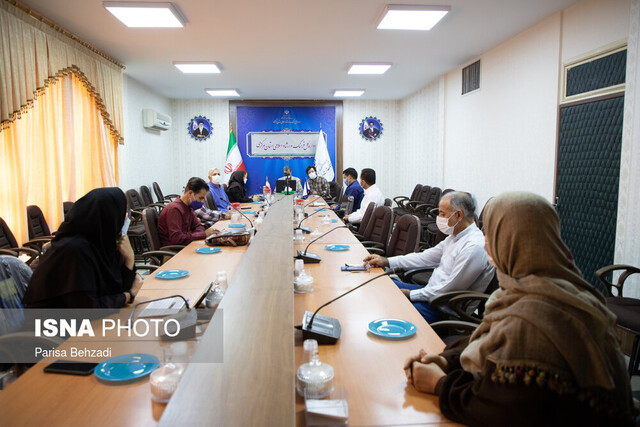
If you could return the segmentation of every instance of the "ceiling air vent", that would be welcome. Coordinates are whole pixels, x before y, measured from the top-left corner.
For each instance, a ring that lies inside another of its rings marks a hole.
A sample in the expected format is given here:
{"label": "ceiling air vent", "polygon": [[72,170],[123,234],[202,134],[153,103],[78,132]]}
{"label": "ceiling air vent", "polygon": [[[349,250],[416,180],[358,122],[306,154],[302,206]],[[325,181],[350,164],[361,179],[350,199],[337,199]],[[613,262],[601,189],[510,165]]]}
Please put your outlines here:
{"label": "ceiling air vent", "polygon": [[462,95],[476,90],[480,88],[480,59],[462,69]]}

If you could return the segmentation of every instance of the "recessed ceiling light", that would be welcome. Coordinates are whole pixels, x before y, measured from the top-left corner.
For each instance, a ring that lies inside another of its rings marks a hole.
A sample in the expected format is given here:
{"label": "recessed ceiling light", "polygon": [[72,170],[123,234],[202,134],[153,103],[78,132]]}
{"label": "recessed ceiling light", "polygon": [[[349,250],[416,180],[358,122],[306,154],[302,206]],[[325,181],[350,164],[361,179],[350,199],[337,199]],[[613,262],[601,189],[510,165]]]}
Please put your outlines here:
{"label": "recessed ceiling light", "polygon": [[103,2],[103,6],[118,19],[128,27],[141,27],[150,28],[155,27],[170,28],[183,27],[187,20],[173,3],[155,2],[129,2],[117,1],[115,2]]}
{"label": "recessed ceiling light", "polygon": [[365,91],[363,90],[335,90],[333,96],[336,97],[357,97],[363,95]]}
{"label": "recessed ceiling light", "polygon": [[352,64],[348,70],[348,74],[383,74],[391,67],[391,63],[372,63],[366,64]]}
{"label": "recessed ceiling light", "polygon": [[205,90],[210,96],[217,97],[235,97],[239,96],[238,90],[234,89],[205,89]]}
{"label": "recessed ceiling light", "polygon": [[408,5],[387,5],[379,21],[377,28],[380,29],[420,30],[429,30],[435,26],[450,10],[450,6],[430,6]]}
{"label": "recessed ceiling light", "polygon": [[221,71],[217,64],[213,62],[173,62],[174,66],[184,73],[220,73]]}

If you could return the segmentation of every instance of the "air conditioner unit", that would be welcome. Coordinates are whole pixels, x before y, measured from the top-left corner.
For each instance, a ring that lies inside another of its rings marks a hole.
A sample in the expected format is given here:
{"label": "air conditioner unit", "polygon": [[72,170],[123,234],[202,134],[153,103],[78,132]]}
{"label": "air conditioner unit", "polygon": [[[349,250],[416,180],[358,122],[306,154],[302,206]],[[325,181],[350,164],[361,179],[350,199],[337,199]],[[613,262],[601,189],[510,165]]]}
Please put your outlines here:
{"label": "air conditioner unit", "polygon": [[143,109],[143,125],[145,128],[164,131],[170,129],[171,125],[171,117],[167,115],[158,112],[152,109]]}

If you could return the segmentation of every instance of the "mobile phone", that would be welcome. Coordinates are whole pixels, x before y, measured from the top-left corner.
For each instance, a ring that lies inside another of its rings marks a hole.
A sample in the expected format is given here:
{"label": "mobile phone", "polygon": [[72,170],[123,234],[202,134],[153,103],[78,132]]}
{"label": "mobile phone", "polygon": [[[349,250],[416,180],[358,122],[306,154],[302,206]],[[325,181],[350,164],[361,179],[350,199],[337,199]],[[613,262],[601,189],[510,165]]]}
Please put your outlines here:
{"label": "mobile phone", "polygon": [[253,207],[249,206],[244,206],[239,209],[246,210],[250,209]]}
{"label": "mobile phone", "polygon": [[369,270],[368,266],[362,265],[355,266],[351,265],[343,265],[345,266],[341,266],[341,271],[367,271]]}
{"label": "mobile phone", "polygon": [[94,370],[98,363],[90,362],[80,362],[61,360],[57,360],[44,368],[44,372],[51,373],[57,373],[77,375],[90,375]]}

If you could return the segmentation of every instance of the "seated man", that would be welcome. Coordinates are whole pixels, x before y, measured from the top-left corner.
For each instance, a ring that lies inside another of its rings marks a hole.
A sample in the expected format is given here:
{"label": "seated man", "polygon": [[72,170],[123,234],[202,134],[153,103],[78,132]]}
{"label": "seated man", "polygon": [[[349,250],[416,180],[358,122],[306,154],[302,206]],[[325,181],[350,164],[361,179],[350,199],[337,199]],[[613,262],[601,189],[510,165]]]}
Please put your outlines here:
{"label": "seated man", "polygon": [[[291,190],[292,191],[300,193],[302,192],[302,185],[300,179],[292,175],[291,167],[287,165],[283,167],[284,176],[278,179],[278,181],[289,181]],[[295,182],[295,189],[294,186],[294,180]]]}
{"label": "seated man", "polygon": [[331,197],[330,194],[330,187],[328,181],[324,178],[318,175],[315,166],[311,165],[307,167],[306,172],[309,177],[305,184],[305,187],[309,195],[316,195],[320,196],[326,200]]}
{"label": "seated man", "polygon": [[[360,209],[362,200],[364,197],[364,190],[358,181],[358,175],[357,171],[353,168],[348,168],[343,171],[344,184],[346,187],[344,194],[345,197],[352,196],[353,198],[353,204],[352,211],[354,212]],[[334,208],[339,209],[341,208],[341,203]]]}
{"label": "seated man", "polygon": [[449,236],[437,245],[423,252],[387,258],[377,255],[370,255],[363,260],[371,266],[407,269],[426,267],[436,267],[425,287],[395,281],[398,286],[414,305],[429,324],[440,319],[439,312],[429,305],[429,300],[433,297],[449,291],[460,290],[485,291],[494,274],[494,268],[489,264],[485,249],[485,239],[483,233],[476,226],[474,220],[475,204],[471,196],[462,192],[452,192],[443,196],[439,204],[438,228]]}
{"label": "seated man", "polygon": [[345,215],[343,219],[345,222],[352,223],[360,223],[369,204],[374,203],[376,207],[383,206],[385,202],[385,198],[376,184],[376,175],[374,170],[369,168],[364,168],[361,172],[361,178],[360,182],[363,189],[364,187],[364,196],[361,202],[360,208],[356,210],[349,215]]}
{"label": "seated man", "polygon": [[209,190],[213,196],[214,201],[219,211],[225,211],[229,209],[230,203],[227,195],[222,185],[222,180],[220,172],[217,168],[209,170],[209,180],[208,187],[209,185]]}
{"label": "seated man", "polygon": [[212,228],[205,229],[191,207],[191,202],[196,201],[202,203],[208,190],[208,185],[203,179],[196,177],[192,177],[187,183],[184,194],[164,207],[159,217],[157,227],[161,245],[185,245],[195,240],[203,239],[216,231]]}

